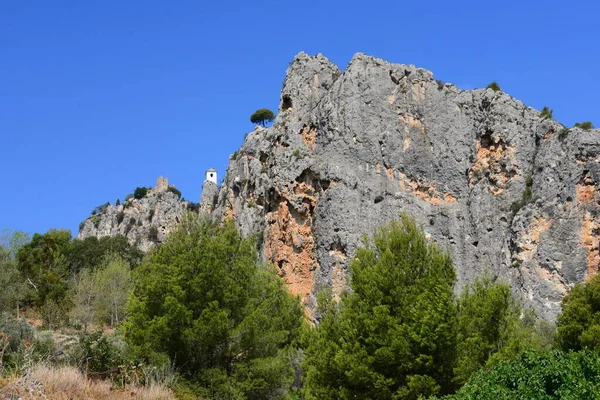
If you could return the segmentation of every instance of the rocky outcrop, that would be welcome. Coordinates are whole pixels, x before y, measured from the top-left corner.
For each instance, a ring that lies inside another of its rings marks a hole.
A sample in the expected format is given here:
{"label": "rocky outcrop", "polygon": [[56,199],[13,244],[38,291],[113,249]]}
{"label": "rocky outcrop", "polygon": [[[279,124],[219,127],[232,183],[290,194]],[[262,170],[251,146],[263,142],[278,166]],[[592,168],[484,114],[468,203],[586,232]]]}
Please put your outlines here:
{"label": "rocky outcrop", "polygon": [[571,285],[597,273],[599,260],[600,208],[600,132],[566,128],[505,93],[488,89],[462,91],[453,85],[434,80],[432,72],[409,65],[393,64],[361,54],[355,55],[344,72],[320,55],[312,57],[300,52],[287,71],[276,121],[269,129],[256,127],[230,161],[226,177],[214,204],[204,205],[218,218],[234,218],[242,233],[262,237],[263,258],[274,263],[292,292],[299,295],[311,311],[319,286],[331,286],[336,296],[346,287],[348,266],[364,233],[368,234],[404,211],[416,217],[428,236],[450,251],[457,270],[458,289],[486,270],[510,283],[515,293],[542,316],[552,320],[559,311],[561,299]]}
{"label": "rocky outcrop", "polygon": [[159,178],[156,187],[150,189],[144,197],[140,199],[131,198],[118,205],[107,205],[84,221],[80,226],[78,237],[81,239],[92,236],[100,237],[105,236],[124,235],[130,243],[138,246],[141,250],[146,251],[164,240],[169,233],[181,219],[183,213],[190,208],[191,203],[180,200],[179,195],[173,186],[169,186],[166,178]]}

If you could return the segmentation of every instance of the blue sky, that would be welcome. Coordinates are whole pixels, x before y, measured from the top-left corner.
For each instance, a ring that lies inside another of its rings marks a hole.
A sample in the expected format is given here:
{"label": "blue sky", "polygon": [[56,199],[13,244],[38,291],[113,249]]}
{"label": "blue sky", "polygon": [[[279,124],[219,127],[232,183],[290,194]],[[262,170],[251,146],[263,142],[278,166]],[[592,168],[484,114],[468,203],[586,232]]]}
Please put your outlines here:
{"label": "blue sky", "polygon": [[556,119],[568,125],[588,119],[600,126],[600,54],[598,50],[600,5],[593,1],[355,1],[150,1],[16,1],[0,1],[0,164],[3,188],[0,197],[0,227],[40,233],[54,227],[75,230],[96,205],[126,196],[137,186],[153,186],[158,176],[165,176],[183,192],[184,197],[198,202],[204,171],[213,166],[223,175],[229,156],[241,145],[245,133],[253,129],[248,116],[262,106],[276,110],[286,68],[297,52],[322,53],[343,69],[355,52],[362,52],[394,62],[412,64],[432,70],[437,78],[465,88],[483,87],[495,79],[508,93],[534,107],[550,106]]}

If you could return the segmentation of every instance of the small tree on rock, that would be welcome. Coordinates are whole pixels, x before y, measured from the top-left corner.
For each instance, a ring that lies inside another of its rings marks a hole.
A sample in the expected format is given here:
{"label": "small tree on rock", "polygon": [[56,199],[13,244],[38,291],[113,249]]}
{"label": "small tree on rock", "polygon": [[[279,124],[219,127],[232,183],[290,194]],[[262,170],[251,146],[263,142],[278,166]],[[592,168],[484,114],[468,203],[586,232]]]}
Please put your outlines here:
{"label": "small tree on rock", "polygon": [[493,81],[485,88],[490,89],[491,89],[496,92],[502,90],[498,83],[495,81]]}
{"label": "small tree on rock", "polygon": [[264,127],[265,127],[267,123],[271,123],[275,118],[274,114],[271,110],[263,108],[256,111],[251,115],[250,119],[252,123],[259,124]]}

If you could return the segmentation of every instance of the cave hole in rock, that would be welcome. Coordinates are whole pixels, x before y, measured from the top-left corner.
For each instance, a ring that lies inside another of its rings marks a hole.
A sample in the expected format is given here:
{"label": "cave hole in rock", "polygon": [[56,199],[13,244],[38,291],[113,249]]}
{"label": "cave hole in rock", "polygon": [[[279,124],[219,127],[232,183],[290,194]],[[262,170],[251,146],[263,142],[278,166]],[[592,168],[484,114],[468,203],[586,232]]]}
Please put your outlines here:
{"label": "cave hole in rock", "polygon": [[472,244],[474,247],[478,247],[479,241],[476,241],[472,242]]}
{"label": "cave hole in rock", "polygon": [[292,100],[290,96],[288,95],[284,95],[282,98],[282,110],[284,110],[284,111],[289,109],[292,108]]}
{"label": "cave hole in rock", "polygon": [[374,204],[377,204],[383,201],[384,199],[384,197],[380,195],[378,195],[374,200]]}

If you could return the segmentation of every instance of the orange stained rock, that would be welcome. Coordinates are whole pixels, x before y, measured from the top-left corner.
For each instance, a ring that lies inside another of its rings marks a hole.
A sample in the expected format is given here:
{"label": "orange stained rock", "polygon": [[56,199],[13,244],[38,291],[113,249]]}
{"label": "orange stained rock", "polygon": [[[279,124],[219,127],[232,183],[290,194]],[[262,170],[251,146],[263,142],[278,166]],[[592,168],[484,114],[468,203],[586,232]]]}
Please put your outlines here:
{"label": "orange stained rock", "polygon": [[594,218],[590,213],[586,211],[584,218],[581,236],[582,247],[586,248],[588,251],[587,259],[588,269],[588,273],[585,280],[590,279],[598,273],[600,261],[600,247],[598,233],[600,230],[600,222],[598,217]]}
{"label": "orange stained rock", "polygon": [[589,203],[595,201],[595,186],[585,181],[584,184],[578,184],[576,188],[576,197],[578,202],[585,203]]}
{"label": "orange stained rock", "polygon": [[284,195],[275,210],[267,214],[267,228],[265,238],[265,256],[279,268],[279,274],[284,280],[292,294],[300,296],[305,303],[312,290],[314,282],[313,273],[318,264],[315,257],[315,241],[313,235],[312,218],[310,207],[314,208],[316,204],[315,198],[307,193],[313,193],[315,189],[304,183],[299,183],[294,190],[295,194],[308,203],[305,212],[300,212],[295,210],[291,210],[288,195]]}
{"label": "orange stained rock", "polygon": [[301,131],[301,136],[304,143],[312,149],[314,150],[316,146],[316,132],[314,128],[312,128],[305,126]]}

